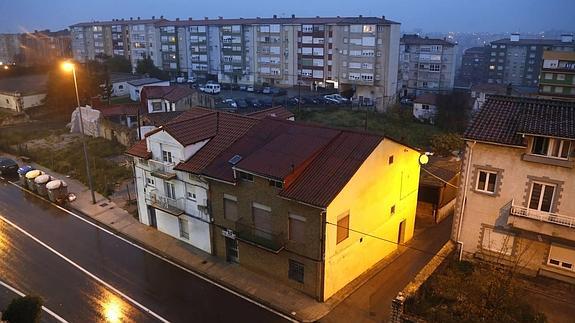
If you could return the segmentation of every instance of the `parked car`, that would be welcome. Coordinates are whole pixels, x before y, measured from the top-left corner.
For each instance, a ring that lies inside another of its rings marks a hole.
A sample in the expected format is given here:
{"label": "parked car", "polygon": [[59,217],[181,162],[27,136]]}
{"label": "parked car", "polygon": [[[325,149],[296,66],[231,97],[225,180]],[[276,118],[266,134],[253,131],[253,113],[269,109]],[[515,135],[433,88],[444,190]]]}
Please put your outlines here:
{"label": "parked car", "polygon": [[260,103],[262,107],[264,107],[268,108],[272,107],[273,101],[271,98],[267,98],[267,97],[259,100]]}
{"label": "parked car", "polygon": [[221,88],[219,84],[215,83],[211,83],[207,82],[209,83],[207,84],[202,87],[200,87],[200,91],[207,93],[215,94],[219,94],[221,90]]}
{"label": "parked car", "polygon": [[238,108],[248,108],[249,104],[248,106],[247,100],[239,98],[241,99],[236,99],[236,103]]}
{"label": "parked car", "polygon": [[195,83],[197,81],[196,77],[192,76],[189,76],[187,80],[187,83]]}
{"label": "parked car", "polygon": [[262,89],[262,93],[265,94],[271,94],[272,92],[272,91],[271,87],[265,87]]}
{"label": "parked car", "polygon": [[408,97],[405,97],[401,99],[400,102],[403,105],[408,105],[412,106],[413,104],[413,99],[412,99]]}
{"label": "parked car", "polygon": [[248,86],[246,85],[240,85],[239,88],[240,91],[246,91]]}
{"label": "parked car", "polygon": [[16,174],[18,170],[18,165],[14,160],[4,157],[0,157],[0,175]]}
{"label": "parked car", "polygon": [[323,97],[324,102],[327,104],[329,104],[338,105],[342,103],[342,101],[340,101],[328,95],[327,95]]}
{"label": "parked car", "polygon": [[328,95],[327,95],[322,96],[326,99],[335,100],[339,103],[345,103],[349,101],[348,99],[344,97],[339,94],[330,94]]}
{"label": "parked car", "polygon": [[272,87],[271,90],[271,94],[275,96],[279,96],[286,95],[287,93],[287,91],[285,89]]}
{"label": "parked car", "polygon": [[222,101],[222,102],[229,106],[230,107],[236,108],[238,107],[237,102],[233,99],[229,98]]}
{"label": "parked car", "polygon": [[249,92],[255,92],[255,90],[254,86],[250,85],[251,86],[247,86],[246,91]]}
{"label": "parked car", "polygon": [[257,108],[261,108],[262,106],[260,102],[257,99],[253,98],[246,98],[245,100],[247,103],[249,107]]}

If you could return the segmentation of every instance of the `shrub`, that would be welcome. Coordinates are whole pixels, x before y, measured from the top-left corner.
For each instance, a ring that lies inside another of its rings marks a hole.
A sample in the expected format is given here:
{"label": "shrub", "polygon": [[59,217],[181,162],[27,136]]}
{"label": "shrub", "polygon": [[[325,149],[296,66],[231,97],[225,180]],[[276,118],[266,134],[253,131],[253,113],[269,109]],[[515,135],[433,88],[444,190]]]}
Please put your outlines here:
{"label": "shrub", "polygon": [[42,302],[41,298],[34,296],[24,296],[13,299],[6,309],[2,314],[2,320],[5,320],[11,323],[32,323],[39,322],[40,318]]}

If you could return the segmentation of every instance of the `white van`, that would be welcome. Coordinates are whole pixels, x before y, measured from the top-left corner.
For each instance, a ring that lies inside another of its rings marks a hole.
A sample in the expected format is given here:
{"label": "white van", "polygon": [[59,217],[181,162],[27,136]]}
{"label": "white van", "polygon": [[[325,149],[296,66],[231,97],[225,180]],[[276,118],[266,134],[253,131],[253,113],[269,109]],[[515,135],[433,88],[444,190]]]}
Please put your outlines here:
{"label": "white van", "polygon": [[202,91],[206,93],[219,94],[221,90],[221,88],[219,84],[211,83],[207,83],[202,89]]}

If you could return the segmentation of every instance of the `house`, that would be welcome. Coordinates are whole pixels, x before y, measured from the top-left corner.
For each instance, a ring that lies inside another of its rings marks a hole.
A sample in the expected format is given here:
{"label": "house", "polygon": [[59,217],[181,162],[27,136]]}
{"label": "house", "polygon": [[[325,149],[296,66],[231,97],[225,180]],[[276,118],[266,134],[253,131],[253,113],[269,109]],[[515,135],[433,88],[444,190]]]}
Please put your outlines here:
{"label": "house", "polygon": [[126,73],[110,73],[110,83],[112,86],[112,97],[126,96],[130,94],[128,84],[129,81],[132,81],[146,78],[145,76],[136,74]]}
{"label": "house", "polygon": [[434,123],[434,120],[438,112],[437,105],[437,96],[432,93],[425,93],[418,96],[414,101],[413,109],[413,113],[414,117],[423,122],[428,122],[432,124]]}
{"label": "house", "polygon": [[368,133],[334,129],[267,117],[256,124],[205,167],[203,174],[209,183],[213,228],[214,255],[273,278],[278,282],[295,288],[321,301],[325,301],[385,257],[397,249],[399,243],[409,242],[413,235],[418,185],[419,164],[417,151],[388,138]]}
{"label": "house", "polygon": [[47,80],[48,79],[47,75],[30,75],[26,76],[22,76],[0,79],[0,109],[6,109],[13,112],[19,113],[23,112],[27,109],[43,105],[46,96]]}
{"label": "house", "polygon": [[540,99],[503,96],[490,96],[475,117],[464,135],[466,146],[462,169],[462,185],[457,201],[452,233],[452,238],[459,243],[462,256],[468,258],[475,257],[507,264],[517,264],[528,274],[548,276],[575,283],[575,143],[575,103]]}
{"label": "house", "polygon": [[193,106],[197,106],[197,98],[200,94],[195,90],[186,85],[170,85],[168,86],[148,86],[144,87],[141,93],[141,101],[145,108],[146,112],[150,114],[155,113],[179,111],[189,110]]}
{"label": "house", "polygon": [[457,189],[459,184],[461,163],[460,159],[456,157],[431,157],[428,163],[421,166],[421,170],[419,184],[417,214],[417,218],[427,222],[438,223],[448,216],[453,212],[455,204],[455,198],[457,194]]}
{"label": "house", "polygon": [[139,79],[127,81],[128,91],[130,95],[130,99],[133,101],[140,101],[140,95],[143,87],[148,86],[169,86],[171,82],[167,81],[163,81],[156,78],[142,78],[144,79]]}

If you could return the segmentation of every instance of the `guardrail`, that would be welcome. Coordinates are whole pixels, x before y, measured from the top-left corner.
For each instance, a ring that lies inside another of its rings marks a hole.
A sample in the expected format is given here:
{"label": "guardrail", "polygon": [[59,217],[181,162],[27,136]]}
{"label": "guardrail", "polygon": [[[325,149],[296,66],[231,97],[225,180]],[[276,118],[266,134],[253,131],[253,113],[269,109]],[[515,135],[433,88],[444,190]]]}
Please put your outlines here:
{"label": "guardrail", "polygon": [[564,226],[571,228],[575,228],[575,217],[566,216],[555,213],[547,212],[536,210],[521,206],[513,205],[512,204],[510,212],[512,216],[524,217],[544,222],[546,222]]}

